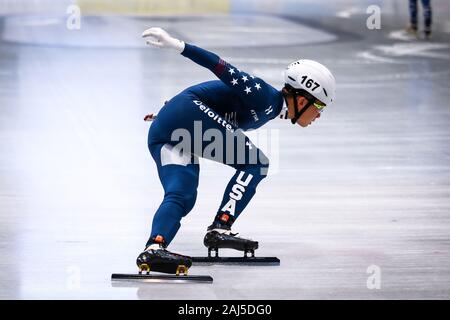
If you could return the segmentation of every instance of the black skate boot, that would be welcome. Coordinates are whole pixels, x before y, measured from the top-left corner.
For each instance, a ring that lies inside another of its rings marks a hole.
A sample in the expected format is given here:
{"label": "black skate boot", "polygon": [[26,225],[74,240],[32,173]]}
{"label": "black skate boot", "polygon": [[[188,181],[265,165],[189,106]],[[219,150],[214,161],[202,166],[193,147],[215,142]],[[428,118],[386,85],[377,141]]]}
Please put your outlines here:
{"label": "black skate boot", "polygon": [[192,264],[192,260],[190,257],[174,253],[167,250],[164,242],[162,236],[158,236],[153,239],[153,241],[137,258],[136,263],[139,269],[139,273],[146,272],[147,274],[151,271],[174,274],[178,275],[181,274],[187,275],[188,270]]}
{"label": "black skate boot", "polygon": [[241,251],[244,251],[244,256],[248,258],[247,253],[251,254],[251,257],[254,257],[254,252],[258,247],[258,242],[251,240],[239,237],[237,237],[237,233],[231,233],[231,226],[235,219],[231,216],[223,213],[216,216],[216,218],[212,224],[208,227],[207,232],[204,238],[204,244],[208,249],[208,257],[211,257],[211,252],[215,250],[215,257],[218,257],[218,249],[221,248],[233,249]]}

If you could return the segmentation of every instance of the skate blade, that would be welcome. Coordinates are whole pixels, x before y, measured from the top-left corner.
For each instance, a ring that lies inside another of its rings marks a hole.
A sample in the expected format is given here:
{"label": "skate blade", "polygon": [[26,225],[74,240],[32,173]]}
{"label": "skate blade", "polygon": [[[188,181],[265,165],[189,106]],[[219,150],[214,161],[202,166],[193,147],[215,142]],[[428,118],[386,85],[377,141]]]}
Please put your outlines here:
{"label": "skate blade", "polygon": [[192,262],[197,265],[202,264],[225,264],[246,265],[270,266],[276,266],[280,265],[280,260],[275,257],[192,257]]}
{"label": "skate blade", "polygon": [[111,274],[111,281],[135,281],[147,283],[193,283],[197,282],[204,283],[212,283],[214,279],[210,276],[204,275],[182,275],[160,274]]}

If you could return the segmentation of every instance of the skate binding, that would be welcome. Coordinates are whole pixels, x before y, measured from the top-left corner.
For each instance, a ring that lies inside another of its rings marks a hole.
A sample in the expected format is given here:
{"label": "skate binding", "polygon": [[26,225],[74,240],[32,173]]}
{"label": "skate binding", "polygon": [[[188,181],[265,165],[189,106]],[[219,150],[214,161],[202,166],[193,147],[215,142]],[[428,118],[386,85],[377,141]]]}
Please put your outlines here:
{"label": "skate binding", "polygon": [[[247,258],[251,257],[255,257],[255,251],[250,249],[251,250],[245,250],[244,253],[244,257]],[[247,255],[250,254],[250,256]]]}
{"label": "skate binding", "polygon": [[214,250],[215,254],[215,257],[219,257],[218,252],[218,248],[209,247],[208,250],[208,257],[211,258],[212,256],[211,254]]}
{"label": "skate binding", "polygon": [[[208,258],[219,258],[219,248],[217,247],[208,247]],[[247,249],[249,250],[244,250],[244,258],[254,258],[255,256],[255,250],[251,249]],[[212,254],[214,251],[214,257]]]}
{"label": "skate binding", "polygon": [[188,267],[187,267],[184,265],[180,265],[177,267],[176,274],[177,276],[184,275],[182,276],[187,276],[188,274]]}
{"label": "skate binding", "polygon": [[147,264],[142,264],[138,266],[139,270],[139,274],[142,274],[144,271],[148,276],[150,273],[150,266]]}

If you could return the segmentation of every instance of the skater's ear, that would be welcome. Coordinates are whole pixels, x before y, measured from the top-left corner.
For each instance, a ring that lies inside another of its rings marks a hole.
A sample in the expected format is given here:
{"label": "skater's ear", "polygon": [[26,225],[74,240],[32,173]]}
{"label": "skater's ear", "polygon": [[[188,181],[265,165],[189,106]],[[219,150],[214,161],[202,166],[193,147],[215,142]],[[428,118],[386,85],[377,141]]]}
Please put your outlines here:
{"label": "skater's ear", "polygon": [[309,103],[308,99],[303,96],[296,96],[297,101],[299,109],[301,109]]}

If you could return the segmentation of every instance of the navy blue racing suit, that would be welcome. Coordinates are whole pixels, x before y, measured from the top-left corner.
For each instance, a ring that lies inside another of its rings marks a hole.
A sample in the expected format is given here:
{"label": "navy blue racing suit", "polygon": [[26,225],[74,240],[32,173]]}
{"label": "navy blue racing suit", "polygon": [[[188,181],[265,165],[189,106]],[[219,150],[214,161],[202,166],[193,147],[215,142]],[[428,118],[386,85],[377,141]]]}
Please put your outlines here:
{"label": "navy blue racing suit", "polygon": [[283,94],[259,78],[242,71],[221,59],[214,53],[186,43],[182,55],[213,72],[220,80],[210,81],[191,86],[175,96],[162,107],[150,128],[148,138],[148,147],[157,167],[160,180],[164,189],[164,198],[153,218],[152,229],[148,245],[158,236],[162,236],[167,245],[172,241],[180,226],[180,220],[190,212],[196,202],[199,173],[198,156],[229,165],[237,170],[227,185],[221,204],[216,214],[225,213],[235,218],[241,213],[254,195],[258,184],[267,174],[269,163],[267,158],[248,138],[242,131],[258,128],[279,115],[283,107],[284,101]]}

